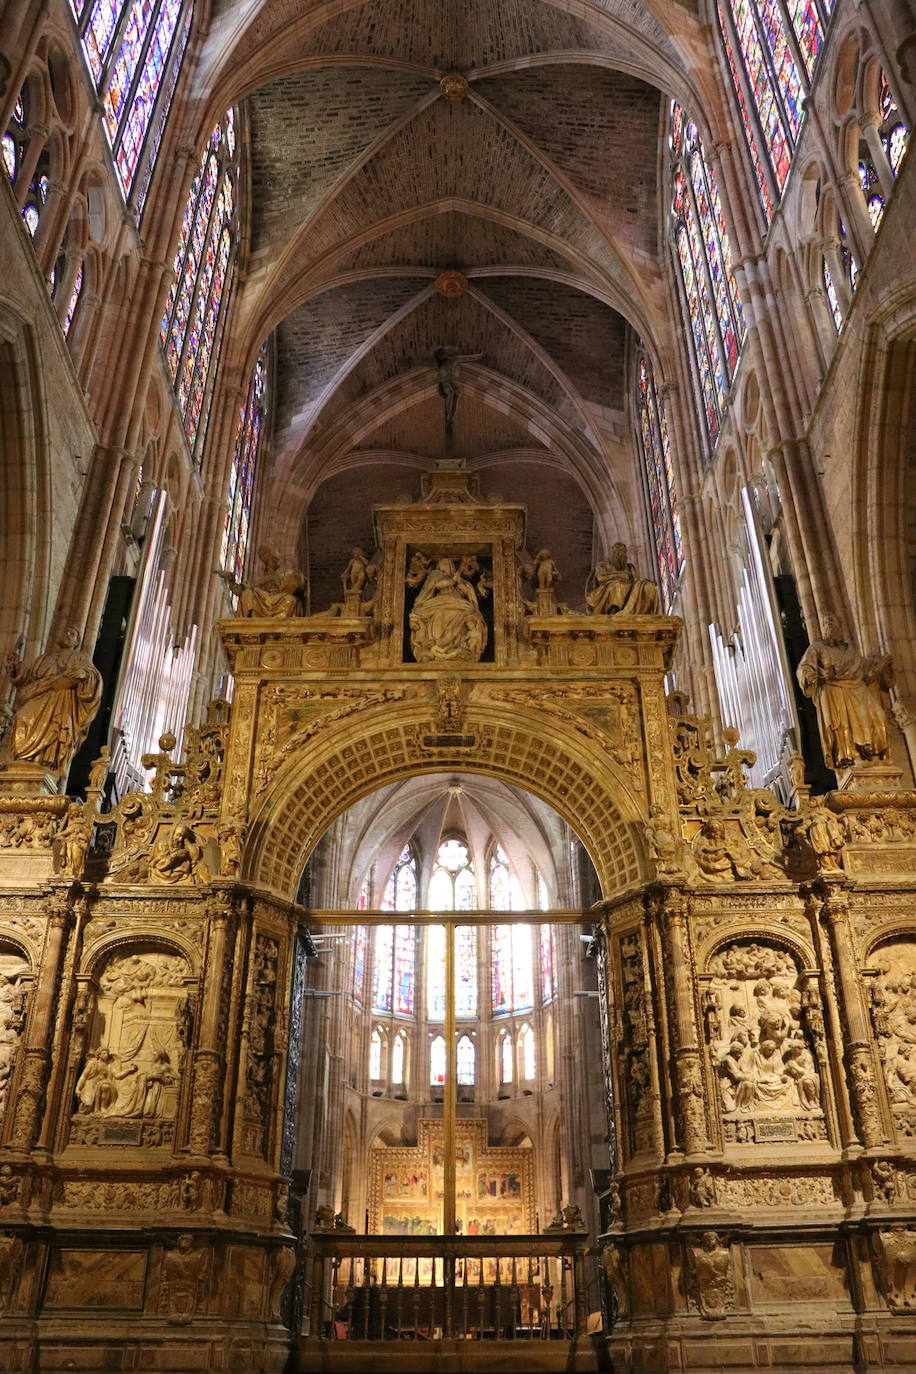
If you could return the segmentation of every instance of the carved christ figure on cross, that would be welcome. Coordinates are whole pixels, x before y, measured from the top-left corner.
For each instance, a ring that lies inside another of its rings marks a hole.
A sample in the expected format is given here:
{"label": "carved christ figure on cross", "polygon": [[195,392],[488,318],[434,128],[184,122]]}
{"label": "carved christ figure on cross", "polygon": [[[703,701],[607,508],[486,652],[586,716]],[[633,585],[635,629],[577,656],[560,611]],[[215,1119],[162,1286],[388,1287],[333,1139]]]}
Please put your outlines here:
{"label": "carved christ figure on cross", "polygon": [[443,345],[436,348],[433,356],[438,378],[438,393],[443,400],[445,434],[451,435],[460,389],[460,364],[479,361],[485,356],[481,353],[470,355],[460,355],[455,345]]}

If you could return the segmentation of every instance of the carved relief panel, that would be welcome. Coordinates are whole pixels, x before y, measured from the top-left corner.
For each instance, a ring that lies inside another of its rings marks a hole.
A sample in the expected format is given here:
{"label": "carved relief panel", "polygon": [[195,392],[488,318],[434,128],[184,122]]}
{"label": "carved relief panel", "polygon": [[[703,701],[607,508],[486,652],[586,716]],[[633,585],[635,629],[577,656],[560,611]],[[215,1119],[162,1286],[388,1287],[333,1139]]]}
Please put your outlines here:
{"label": "carved relief panel", "polygon": [[30,971],[28,963],[22,955],[0,944],[0,1122],[4,1114],[17,1051],[24,1022],[28,987],[30,983]]}
{"label": "carved relief panel", "polygon": [[191,970],[184,956],[157,946],[119,948],[102,966],[88,1006],[84,997],[81,1015],[85,1017],[86,1049],[75,1080],[70,1144],[166,1145],[173,1141],[180,1071],[183,1056]]}
{"label": "carved relief panel", "polygon": [[626,1103],[627,1141],[631,1155],[651,1148],[653,1135],[650,1054],[641,934],[635,931],[622,936],[619,946],[619,974],[620,984],[618,1020],[616,1036],[621,1089]]}
{"label": "carved relief panel", "polygon": [[267,1148],[276,1063],[280,1049],[276,1043],[277,979],[279,955],[279,941],[259,933],[255,941],[251,986],[249,996],[249,1035],[246,1068],[246,1093],[244,1101],[242,1147],[245,1153],[263,1156]]}
{"label": "carved relief panel", "polygon": [[916,1136],[916,938],[902,938],[884,943],[873,954],[869,963],[878,971],[870,987],[872,1017],[883,1066],[889,1101],[897,1130],[902,1136]]}
{"label": "carved relief panel", "polygon": [[706,1002],[707,1032],[725,1141],[739,1143],[787,1142],[826,1139],[826,1122],[823,1107],[821,1074],[815,1056],[813,1039],[803,1017],[803,979],[792,955],[777,946],[753,941],[734,941],[709,959]]}

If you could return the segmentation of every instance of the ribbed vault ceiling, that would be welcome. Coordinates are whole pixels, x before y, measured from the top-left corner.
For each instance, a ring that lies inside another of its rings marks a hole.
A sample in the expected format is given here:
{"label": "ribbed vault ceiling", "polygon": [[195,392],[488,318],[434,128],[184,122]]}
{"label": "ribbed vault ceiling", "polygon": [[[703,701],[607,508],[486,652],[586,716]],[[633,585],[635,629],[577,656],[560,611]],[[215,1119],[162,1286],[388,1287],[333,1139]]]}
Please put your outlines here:
{"label": "ribbed vault ceiling", "polygon": [[[668,92],[689,97],[701,36],[691,7],[662,0],[545,1],[541,0],[375,0],[371,3],[217,2],[207,43],[213,110],[241,96],[249,131],[250,177],[247,271],[236,303],[242,323],[234,364],[243,376],[263,338],[275,332],[274,441],[260,527],[291,556],[309,559],[314,610],[338,598],[338,569],[352,539],[369,540],[371,502],[416,497],[420,472],[446,453],[432,354],[443,343],[483,357],[466,365],[452,451],[480,472],[484,493],[530,504],[529,548],[548,542],[567,576],[566,597],[575,605],[596,547],[623,536],[646,558],[644,526],[626,400],[633,329],[657,341],[665,331],[659,192],[660,140]],[[455,299],[439,294],[435,281],[445,270],[464,273],[468,288]],[[463,99],[448,98],[440,79],[451,72],[467,78]]]}

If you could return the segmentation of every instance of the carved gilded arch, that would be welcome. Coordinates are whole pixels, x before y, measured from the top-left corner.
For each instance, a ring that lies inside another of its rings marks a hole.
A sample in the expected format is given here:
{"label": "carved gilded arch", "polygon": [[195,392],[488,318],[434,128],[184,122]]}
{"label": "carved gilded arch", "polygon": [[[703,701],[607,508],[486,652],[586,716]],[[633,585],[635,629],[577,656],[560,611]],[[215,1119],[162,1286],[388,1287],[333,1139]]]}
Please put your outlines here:
{"label": "carved gilded arch", "polygon": [[797,962],[800,971],[817,967],[819,961],[810,942],[802,939],[797,932],[788,930],[775,922],[760,920],[750,923],[746,920],[737,919],[726,927],[721,927],[709,935],[699,944],[696,957],[698,970],[703,974],[708,974],[710,961],[730,945],[759,942],[779,947]]}
{"label": "carved gilded arch", "polygon": [[347,808],[382,785],[411,775],[443,771],[476,773],[498,778],[529,791],[553,807],[578,835],[594,863],[605,898],[645,882],[646,862],[642,833],[643,807],[632,777],[611,757],[612,739],[607,737],[607,749],[596,748],[595,732],[582,721],[588,735],[547,711],[515,703],[469,706],[465,727],[477,742],[466,751],[423,742],[429,726],[429,703],[425,696],[361,713],[356,728],[352,716],[306,744],[279,774],[254,816],[242,868],[243,879],[258,888],[293,900],[304,863],[325,830]]}

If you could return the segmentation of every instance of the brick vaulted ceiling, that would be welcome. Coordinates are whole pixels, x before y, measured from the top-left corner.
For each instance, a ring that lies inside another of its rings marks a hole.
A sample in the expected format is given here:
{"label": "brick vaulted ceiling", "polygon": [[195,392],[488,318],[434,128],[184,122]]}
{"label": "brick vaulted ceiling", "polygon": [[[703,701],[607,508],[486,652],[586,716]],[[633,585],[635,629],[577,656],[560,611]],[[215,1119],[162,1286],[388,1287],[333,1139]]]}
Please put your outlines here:
{"label": "brick vaulted ceiling", "polygon": [[[370,504],[416,496],[420,472],[446,453],[432,354],[440,343],[483,357],[465,365],[453,451],[480,472],[483,492],[529,505],[529,548],[548,542],[565,571],[573,604],[596,549],[621,536],[645,554],[644,522],[626,399],[632,330],[653,338],[665,331],[660,142],[668,92],[684,98],[698,31],[691,6],[664,0],[338,0],[216,1],[208,41],[210,117],[230,100],[240,100],[248,126],[250,155],[246,267],[236,306],[241,322],[235,359],[240,375],[267,334],[275,334],[274,451],[263,477],[261,526],[288,554],[309,559],[313,610],[337,597],[339,565],[351,541],[370,539]],[[437,277],[450,269],[466,277],[464,294],[449,299],[437,290]],[[441,78],[459,73],[467,87],[450,95]]]}

